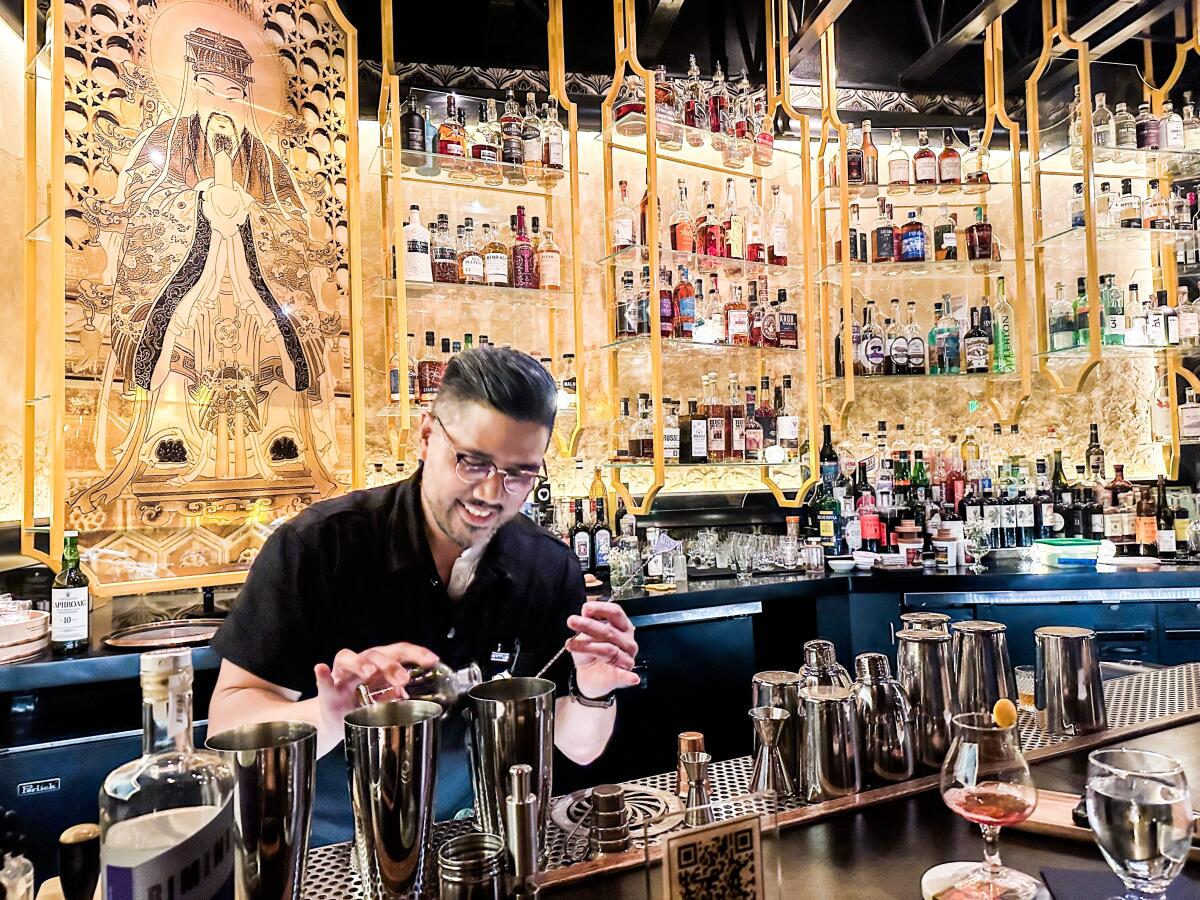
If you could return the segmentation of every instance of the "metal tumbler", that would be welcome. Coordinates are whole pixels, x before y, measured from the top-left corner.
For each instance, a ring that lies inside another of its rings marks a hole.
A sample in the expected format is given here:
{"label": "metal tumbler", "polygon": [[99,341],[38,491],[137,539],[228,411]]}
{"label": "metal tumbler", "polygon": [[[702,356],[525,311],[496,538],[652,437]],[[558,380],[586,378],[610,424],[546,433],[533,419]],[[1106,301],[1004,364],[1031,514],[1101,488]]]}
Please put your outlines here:
{"label": "metal tumbler", "polygon": [[504,837],[505,799],[508,793],[511,766],[523,764],[530,767],[530,792],[536,795],[538,808],[538,859],[544,860],[552,785],[554,712],[554,682],[545,679],[519,677],[489,681],[470,690],[471,738],[470,747],[476,828]]}
{"label": "metal tumbler", "polygon": [[807,802],[820,802],[858,792],[861,787],[860,759],[854,698],[849,688],[835,686],[817,686],[803,689],[801,693],[804,722],[803,793]]}
{"label": "metal tumbler", "polygon": [[494,834],[471,832],[447,840],[438,850],[439,900],[502,900],[506,896],[504,883],[505,847],[502,839]]}
{"label": "metal tumbler", "polygon": [[906,629],[897,633],[897,678],[912,707],[914,749],[917,763],[930,770],[939,770],[951,743],[950,721],[954,712],[953,673],[950,654],[951,636],[944,632],[921,629]]}
{"label": "metal tumbler", "polygon": [[300,899],[308,846],[315,786],[316,728],[309,723],[285,721],[244,725],[207,738],[207,747],[219,753],[235,773],[234,834],[236,854],[236,896],[250,900]]}
{"label": "metal tumbler", "polygon": [[990,713],[998,699],[1007,698],[1016,706],[1019,698],[1007,647],[1006,626],[1002,623],[980,620],[954,622],[951,627],[952,645],[956,676],[956,713],[976,712]]}
{"label": "metal tumbler", "polygon": [[1061,626],[1036,628],[1035,708],[1039,726],[1049,733],[1059,735],[1080,735],[1102,731],[1107,728],[1106,706],[1095,632],[1088,628]]}
{"label": "metal tumbler", "polygon": [[[799,694],[803,679],[795,672],[779,670],[758,672],[752,679],[751,708],[764,707],[774,707],[786,710],[790,717],[783,723],[778,745],[780,754],[791,783],[798,788],[800,781],[801,752],[802,742]],[[754,751],[758,750],[760,743],[759,737],[755,732]]]}
{"label": "metal tumbler", "polygon": [[950,616],[944,613],[923,610],[907,612],[900,615],[902,629],[924,629],[949,633]]}
{"label": "metal tumbler", "polygon": [[354,816],[356,865],[366,896],[386,900],[420,894],[426,884],[424,856],[432,821],[439,730],[443,707],[431,701],[407,700],[378,703],[352,711],[345,718],[345,741],[351,802]]}

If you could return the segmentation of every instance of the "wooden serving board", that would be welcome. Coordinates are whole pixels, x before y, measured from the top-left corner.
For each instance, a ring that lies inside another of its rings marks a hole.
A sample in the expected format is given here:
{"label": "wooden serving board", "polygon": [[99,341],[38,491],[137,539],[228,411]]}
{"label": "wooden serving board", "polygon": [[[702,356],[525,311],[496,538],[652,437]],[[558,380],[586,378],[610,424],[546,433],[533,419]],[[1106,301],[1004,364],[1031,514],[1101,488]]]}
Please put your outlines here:
{"label": "wooden serving board", "polygon": [[[1055,791],[1039,790],[1037,807],[1030,818],[1021,823],[1005,827],[1009,828],[1089,843],[1093,843],[1093,833],[1090,828],[1084,828],[1076,825],[1071,814],[1080,799],[1080,795]],[[1200,848],[1193,843],[1188,859],[1193,862],[1200,861]]]}

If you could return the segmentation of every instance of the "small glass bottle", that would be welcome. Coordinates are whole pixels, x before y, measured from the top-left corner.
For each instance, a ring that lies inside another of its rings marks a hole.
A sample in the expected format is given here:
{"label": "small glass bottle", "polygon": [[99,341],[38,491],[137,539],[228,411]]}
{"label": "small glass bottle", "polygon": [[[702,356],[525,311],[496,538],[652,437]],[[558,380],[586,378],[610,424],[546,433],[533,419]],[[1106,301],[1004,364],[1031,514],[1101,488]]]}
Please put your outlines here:
{"label": "small glass bottle", "polygon": [[539,183],[541,179],[544,151],[542,129],[542,122],[538,115],[535,92],[529,91],[526,96],[525,114],[521,121],[522,135],[522,149],[524,160],[524,174],[527,182]]}
{"label": "small glass bottle", "polygon": [[1048,308],[1050,351],[1068,350],[1075,346],[1075,325],[1074,310],[1071,303],[1065,296],[1063,282],[1057,282],[1055,286],[1055,295]]}
{"label": "small glass bottle", "polygon": [[1112,159],[1112,154],[1116,144],[1116,130],[1113,113],[1109,110],[1105,102],[1106,96],[1104,92],[1098,92],[1095,96],[1095,108],[1092,114],[1093,143],[1095,150],[1095,161],[1100,162]]}
{"label": "small glass bottle", "polygon": [[624,136],[639,136],[645,134],[645,94],[644,83],[639,75],[630,73],[625,79],[619,90],[613,109],[616,132]]}
{"label": "small glass bottle", "polygon": [[562,178],[564,167],[564,152],[562,124],[559,120],[557,102],[544,107],[546,111],[545,118],[542,124],[542,179],[544,184],[553,184]]}
{"label": "small glass bottle", "polygon": [[750,179],[750,198],[743,215],[744,239],[744,257],[747,261],[758,262],[765,262],[764,232],[765,228],[765,214],[758,200],[758,179]]}
{"label": "small glass bottle", "polygon": [[909,211],[907,221],[901,229],[901,262],[925,262],[927,253],[924,224],[918,219],[916,211]]}
{"label": "small glass bottle", "polygon": [[912,156],[914,190],[918,193],[927,193],[936,190],[937,180],[938,160],[936,155],[930,147],[927,129],[921,127],[918,132],[918,147]]}
{"label": "small glass bottle", "polygon": [[1150,113],[1150,104],[1144,102],[1139,105],[1139,111],[1135,121],[1137,150],[1155,150],[1160,148],[1160,119]]}
{"label": "small glass bottle", "polygon": [[938,181],[943,191],[952,190],[962,182],[962,163],[961,156],[956,148],[952,146],[953,133],[952,129],[943,129],[943,147],[938,157]]}
{"label": "small glass bottle", "polygon": [[1194,104],[1192,103],[1190,91],[1184,91],[1185,103],[1183,108],[1184,148],[1190,151],[1200,150],[1200,118],[1196,117]]}
{"label": "small glass bottle", "polygon": [[1129,112],[1125,102],[1117,102],[1113,116],[1116,144],[1112,157],[1115,162],[1122,162],[1127,160],[1131,155],[1128,151],[1136,150],[1138,145],[1136,120],[1133,114]]}
{"label": "small glass bottle", "polygon": [[891,136],[891,144],[888,156],[888,189],[890,194],[900,194],[909,191],[911,180],[911,165],[909,156],[903,146],[900,128],[893,128]]}
{"label": "small glass bottle", "polygon": [[1163,104],[1163,110],[1160,120],[1160,148],[1170,150],[1181,150],[1185,148],[1183,120],[1181,116],[1174,111],[1172,102],[1166,100]]}
{"label": "small glass bottle", "polygon": [[1132,193],[1132,178],[1123,178],[1121,182],[1121,194],[1113,200],[1111,217],[1114,223],[1124,228],[1142,228],[1142,202],[1140,197]]}
{"label": "small glass bottle", "polygon": [[664,65],[660,65],[654,70],[656,135],[657,143],[666,151],[676,151],[681,149],[683,142],[683,129],[680,124],[681,113],[675,88],[675,82],[668,77]]}
{"label": "small glass bottle", "polygon": [[725,147],[725,122],[731,98],[719,60],[715,65],[712,81],[712,85],[708,93],[708,127],[711,134],[711,145],[715,150],[722,151]]}
{"label": "small glass bottle", "polygon": [[1171,219],[1169,206],[1166,199],[1160,191],[1160,183],[1158,179],[1150,179],[1148,183],[1148,195],[1142,209],[1142,228],[1162,230],[1171,228]]}
{"label": "small glass bottle", "polygon": [[988,222],[983,206],[976,206],[975,211],[975,220],[966,230],[966,241],[967,259],[974,261],[987,261],[993,259],[992,225]]}
{"label": "small glass bottle", "polygon": [[688,144],[693,147],[702,147],[705,139],[704,132],[708,131],[708,122],[705,92],[694,54],[690,54],[686,79],[681,80],[676,88],[677,94],[682,99],[682,121],[685,128],[685,137]]}
{"label": "small glass bottle", "polygon": [[540,244],[537,249],[537,265],[539,289],[555,291],[562,289],[562,276],[561,253],[550,228],[546,228]]}
{"label": "small glass bottle", "polygon": [[879,180],[879,154],[872,137],[872,124],[870,119],[862,119],[862,144],[864,163],[864,185],[877,185]]}
{"label": "small glass bottle", "polygon": [[982,144],[982,131],[978,129],[968,129],[968,148],[962,160],[964,190],[968,193],[981,192],[986,190],[990,182],[989,170],[990,160],[990,152],[987,147]]}
{"label": "small glass bottle", "polygon": [[772,205],[768,214],[766,226],[767,232],[767,260],[770,265],[786,266],[788,262],[788,220],[780,199],[780,186],[776,183],[772,188]]}
{"label": "small glass bottle", "polygon": [[765,167],[771,165],[773,159],[774,143],[773,119],[767,115],[765,97],[760,94],[753,99],[753,116],[752,123],[754,127],[753,144],[753,160],[756,165]]}
{"label": "small glass bottle", "polygon": [[1072,228],[1082,228],[1085,224],[1085,209],[1083,193],[1083,186],[1082,182],[1076,182],[1073,186],[1072,195],[1069,202],[1069,208],[1070,224]]}
{"label": "small glass bottle", "polygon": [[617,252],[634,245],[635,239],[637,215],[628,202],[628,182],[622,179],[619,183],[619,200],[612,216],[612,252]]}

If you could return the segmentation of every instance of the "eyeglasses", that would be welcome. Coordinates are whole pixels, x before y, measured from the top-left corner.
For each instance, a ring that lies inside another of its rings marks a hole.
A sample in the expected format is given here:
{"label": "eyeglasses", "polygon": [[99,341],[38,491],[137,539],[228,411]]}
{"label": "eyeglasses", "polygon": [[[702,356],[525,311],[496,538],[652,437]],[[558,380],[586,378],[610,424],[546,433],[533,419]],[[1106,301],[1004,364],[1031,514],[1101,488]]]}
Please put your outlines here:
{"label": "eyeglasses", "polygon": [[477,484],[487,480],[497,473],[501,475],[504,489],[509,495],[526,495],[533,487],[542,469],[528,469],[506,470],[500,469],[491,462],[472,459],[470,455],[458,451],[446,428],[438,416],[432,415],[433,420],[439,425],[446,440],[456,457],[456,472],[461,481],[468,484]]}

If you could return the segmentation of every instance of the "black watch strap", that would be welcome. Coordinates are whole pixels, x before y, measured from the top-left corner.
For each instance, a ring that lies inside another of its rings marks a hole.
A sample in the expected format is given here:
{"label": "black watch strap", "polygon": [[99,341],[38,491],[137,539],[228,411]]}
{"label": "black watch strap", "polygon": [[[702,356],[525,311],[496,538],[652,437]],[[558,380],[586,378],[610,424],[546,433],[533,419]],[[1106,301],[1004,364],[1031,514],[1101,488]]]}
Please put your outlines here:
{"label": "black watch strap", "polygon": [[599,698],[590,698],[582,694],[577,685],[575,671],[572,669],[569,679],[569,696],[576,702],[586,707],[606,709],[611,707],[615,704],[616,694],[614,690]]}

